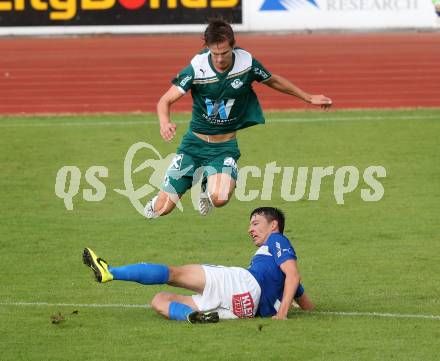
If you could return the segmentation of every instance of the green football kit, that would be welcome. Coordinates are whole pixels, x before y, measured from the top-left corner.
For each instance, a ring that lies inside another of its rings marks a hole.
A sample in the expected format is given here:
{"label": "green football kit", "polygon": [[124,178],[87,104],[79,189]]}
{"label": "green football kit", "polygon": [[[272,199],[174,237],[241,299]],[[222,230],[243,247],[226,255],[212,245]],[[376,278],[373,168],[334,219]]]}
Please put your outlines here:
{"label": "green football kit", "polygon": [[218,143],[211,143],[197,137],[193,132],[208,135],[226,134],[258,124],[264,124],[265,121],[261,107],[252,86],[252,81],[263,82],[269,80],[271,76],[270,72],[248,52],[240,48],[234,48],[233,53],[233,62],[230,70],[222,73],[217,71],[212,63],[210,53],[208,49],[196,55],[191,61],[190,65],[183,69],[171,82],[183,93],[190,90],[193,99],[192,116],[188,131],[184,136],[173,160],[167,171],[162,189],[169,193],[182,194],[196,182],[198,177],[206,177],[218,173],[228,173],[235,181],[237,177],[237,164],[240,154],[236,138]]}

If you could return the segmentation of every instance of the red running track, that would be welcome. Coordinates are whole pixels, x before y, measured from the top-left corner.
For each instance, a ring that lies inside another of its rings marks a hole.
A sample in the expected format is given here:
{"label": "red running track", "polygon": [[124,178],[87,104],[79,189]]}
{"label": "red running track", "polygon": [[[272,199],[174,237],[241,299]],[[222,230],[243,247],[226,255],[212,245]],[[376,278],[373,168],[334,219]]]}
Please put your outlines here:
{"label": "red running track", "polygon": [[[166,36],[105,36],[69,38],[0,38],[0,114],[39,113],[123,112],[154,111],[158,98],[169,86],[170,79],[182,68],[188,64],[192,56],[202,48],[202,41],[199,35]],[[440,33],[386,33],[382,34],[318,35],[237,35],[238,45],[248,50],[271,71],[286,77],[310,93],[322,93],[332,98],[336,108],[440,107]],[[301,102],[257,83],[256,89],[264,109],[302,109],[311,107]],[[190,111],[191,97],[187,96],[174,105],[173,109]]]}

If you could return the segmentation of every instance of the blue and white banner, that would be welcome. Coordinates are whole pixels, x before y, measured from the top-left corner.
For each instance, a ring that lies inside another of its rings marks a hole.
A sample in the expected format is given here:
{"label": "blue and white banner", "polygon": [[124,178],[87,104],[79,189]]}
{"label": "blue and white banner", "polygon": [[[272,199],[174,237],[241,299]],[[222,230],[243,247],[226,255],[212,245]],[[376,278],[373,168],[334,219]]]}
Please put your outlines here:
{"label": "blue and white banner", "polygon": [[290,30],[323,29],[362,29],[387,28],[427,28],[436,26],[436,15],[432,0],[251,0],[245,2],[245,22],[251,30]]}

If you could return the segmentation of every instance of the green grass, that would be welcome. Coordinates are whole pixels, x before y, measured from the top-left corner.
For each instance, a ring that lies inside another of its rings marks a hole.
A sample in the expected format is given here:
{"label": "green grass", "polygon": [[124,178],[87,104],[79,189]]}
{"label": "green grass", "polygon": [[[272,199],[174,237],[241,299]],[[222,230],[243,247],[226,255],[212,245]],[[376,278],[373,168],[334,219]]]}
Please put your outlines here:
{"label": "green grass", "polygon": [[[440,110],[424,110],[267,113],[267,125],[240,131],[239,142],[242,155],[238,166],[253,165],[262,167],[275,160],[280,167],[356,166],[361,174],[359,186],[344,197],[345,205],[337,205],[333,193],[333,176],[323,179],[319,201],[287,202],[280,197],[281,175],[276,176],[271,201],[241,202],[234,198],[227,206],[203,219],[192,209],[188,195],[183,201],[184,212],[175,211],[170,217],[147,222],[134,209],[128,199],[114,192],[113,188],[124,188],[123,163],[128,148],[137,141],[149,142],[164,156],[174,151],[187,126],[186,115],[178,115],[178,138],[169,144],[162,141],[153,115],[102,115],[43,117],[0,117],[0,203],[1,207],[0,240],[0,360],[294,360],[437,360],[440,353],[440,320],[403,317],[348,316],[322,313],[305,314],[293,311],[286,322],[264,319],[223,321],[218,324],[197,326],[163,320],[148,308],[116,308],[69,306],[18,306],[16,302],[37,302],[81,304],[148,304],[156,291],[173,288],[122,283],[97,285],[81,262],[82,247],[90,246],[115,265],[143,261],[174,264],[207,263],[246,267],[255,250],[246,233],[249,212],[258,205],[276,205],[287,214],[287,232],[297,252],[304,285],[320,311],[440,315],[440,235],[439,231],[440,197]],[[63,165],[76,165],[82,172],[80,192],[73,200],[74,210],[68,212],[54,191],[56,173]],[[387,177],[380,180],[386,190],[379,202],[363,202],[360,195],[363,169],[371,165],[381,165],[387,169]],[[91,187],[84,180],[85,171],[92,165],[105,165],[110,177],[102,179],[108,190],[102,202],[87,202],[82,199],[82,189]],[[246,189],[262,190],[262,179],[250,178]],[[147,169],[135,177],[136,186],[141,186],[149,176]],[[66,317],[60,324],[51,324],[50,316],[60,312]],[[142,153],[136,157],[136,164],[152,154]]]}

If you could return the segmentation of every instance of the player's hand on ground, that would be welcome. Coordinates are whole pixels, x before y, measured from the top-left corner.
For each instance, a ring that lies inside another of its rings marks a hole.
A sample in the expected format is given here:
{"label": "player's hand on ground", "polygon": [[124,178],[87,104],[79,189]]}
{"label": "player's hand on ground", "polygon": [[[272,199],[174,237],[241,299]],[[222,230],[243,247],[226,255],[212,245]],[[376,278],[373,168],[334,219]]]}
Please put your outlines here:
{"label": "player's hand on ground", "polygon": [[177,127],[175,123],[167,123],[165,124],[160,124],[160,133],[162,137],[165,141],[169,141],[173,139],[176,132],[176,127]]}
{"label": "player's hand on ground", "polygon": [[275,314],[277,315],[272,316],[272,319],[277,320],[285,320],[289,319],[287,317],[287,315]]}
{"label": "player's hand on ground", "polygon": [[321,106],[322,109],[327,110],[331,107],[332,103],[332,100],[329,98],[323,95],[312,95],[311,97],[311,101],[310,101],[312,105]]}

